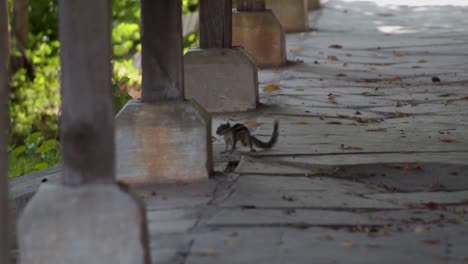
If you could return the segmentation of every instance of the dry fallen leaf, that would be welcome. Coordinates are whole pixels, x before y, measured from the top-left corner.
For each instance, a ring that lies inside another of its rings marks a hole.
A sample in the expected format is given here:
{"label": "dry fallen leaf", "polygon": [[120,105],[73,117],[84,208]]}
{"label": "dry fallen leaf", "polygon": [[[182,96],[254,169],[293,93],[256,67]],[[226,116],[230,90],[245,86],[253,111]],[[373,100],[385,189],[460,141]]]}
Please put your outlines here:
{"label": "dry fallen leaf", "polygon": [[365,131],[372,132],[384,132],[388,131],[384,128],[377,128],[375,129],[368,129]]}
{"label": "dry fallen leaf", "polygon": [[356,117],[356,116],[352,118],[353,120],[359,123],[369,123],[370,121],[371,120],[364,118],[360,117]]}
{"label": "dry fallen leaf", "polygon": [[243,124],[247,127],[253,127],[258,125],[256,121],[248,121]]}
{"label": "dry fallen leaf", "polygon": [[401,82],[402,81],[401,77],[397,76],[393,77],[383,78],[382,81],[389,82],[393,82],[397,81]]}
{"label": "dry fallen leaf", "polygon": [[330,241],[335,239],[330,235],[328,234],[323,234],[325,235],[320,236],[319,239],[325,241]]}
{"label": "dry fallen leaf", "polygon": [[353,247],[354,245],[353,241],[349,240],[346,240],[342,242],[343,246],[349,247]]}
{"label": "dry fallen leaf", "polygon": [[442,94],[438,96],[440,97],[448,97],[456,95],[452,93],[445,93],[447,94]]}
{"label": "dry fallen leaf", "polygon": [[326,124],[335,125],[342,125],[342,123],[337,121],[329,121],[331,122],[327,122]]}
{"label": "dry fallen leaf", "polygon": [[397,111],[393,113],[392,114],[393,117],[398,117],[398,118],[402,117],[406,117],[410,116],[410,114],[402,112]]}
{"label": "dry fallen leaf", "polygon": [[263,86],[263,91],[266,92],[272,92],[276,91],[280,89],[278,85],[273,84],[269,84],[271,85],[268,85],[264,87]]}
{"label": "dry fallen leaf", "polygon": [[424,203],[421,205],[425,208],[432,210],[446,210],[446,207],[443,205],[435,202],[429,201],[431,202]]}
{"label": "dry fallen leaf", "polygon": [[293,48],[295,49],[290,49],[290,51],[294,53],[298,53],[302,52],[302,49],[298,48]]}
{"label": "dry fallen leaf", "polygon": [[350,118],[350,116],[349,115],[339,114],[336,116],[339,118]]}
{"label": "dry fallen leaf", "polygon": [[405,171],[421,171],[423,170],[421,166],[419,164],[415,163],[400,163],[398,164],[394,164],[388,165],[389,167],[402,170]]}
{"label": "dry fallen leaf", "polygon": [[340,49],[344,48],[341,46],[343,45],[333,44],[329,46],[329,48]]}
{"label": "dry fallen leaf", "polygon": [[422,59],[417,62],[419,63],[427,63],[428,61],[424,59]]}
{"label": "dry fallen leaf", "polygon": [[341,149],[346,150],[363,150],[363,148],[354,146],[342,146]]}
{"label": "dry fallen leaf", "polygon": [[337,56],[331,55],[333,56],[328,56],[328,60],[333,61],[338,61],[338,60]]}
{"label": "dry fallen leaf", "polygon": [[329,96],[328,97],[328,102],[333,104],[337,104],[337,102],[335,96],[331,95]]}
{"label": "dry fallen leaf", "polygon": [[339,172],[339,168],[321,168],[319,167],[314,169],[314,175],[327,176],[337,176],[335,175]]}
{"label": "dry fallen leaf", "polygon": [[441,242],[440,240],[428,239],[424,239],[426,240],[421,240],[421,242],[426,244],[435,245],[440,244]]}
{"label": "dry fallen leaf", "polygon": [[422,233],[427,231],[429,229],[425,226],[421,225],[417,225],[414,230],[415,233]]}

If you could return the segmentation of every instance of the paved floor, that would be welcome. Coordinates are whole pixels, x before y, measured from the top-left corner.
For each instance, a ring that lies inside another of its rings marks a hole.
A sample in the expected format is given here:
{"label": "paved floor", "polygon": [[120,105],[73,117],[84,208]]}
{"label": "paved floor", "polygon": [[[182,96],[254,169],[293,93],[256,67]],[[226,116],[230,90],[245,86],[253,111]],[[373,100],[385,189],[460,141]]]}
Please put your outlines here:
{"label": "paved floor", "polygon": [[218,137],[214,142],[217,175],[211,182],[142,188],[140,192],[147,203],[154,263],[237,263],[468,263],[468,7],[452,6],[425,7],[421,6],[391,6],[372,2],[330,0],[320,12],[311,13],[310,20],[313,30],[307,33],[287,35],[288,59],[299,62],[283,69],[264,70],[259,73],[262,105],[258,111],[241,114],[216,116],[213,127],[224,121],[247,123],[260,138],[267,139],[274,119],[280,120],[280,139],[273,150],[250,153],[245,149],[231,155],[222,155],[223,143]]}

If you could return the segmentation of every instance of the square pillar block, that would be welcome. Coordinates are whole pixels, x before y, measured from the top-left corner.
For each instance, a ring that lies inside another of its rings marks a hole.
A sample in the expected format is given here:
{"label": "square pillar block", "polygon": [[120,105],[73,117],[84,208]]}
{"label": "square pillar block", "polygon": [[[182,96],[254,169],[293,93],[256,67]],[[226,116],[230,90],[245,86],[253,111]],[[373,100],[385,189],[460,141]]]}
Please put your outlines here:
{"label": "square pillar block", "polygon": [[258,74],[254,59],[242,48],[234,48],[232,49],[191,49],[184,57],[184,63],[185,95],[187,99],[194,99],[209,112],[235,112],[251,110],[256,108],[258,100]]}
{"label": "square pillar block", "polygon": [[308,0],[308,9],[311,10],[315,10],[320,9],[320,0]]}
{"label": "square pillar block", "polygon": [[212,171],[211,119],[210,115],[194,101],[171,101],[151,103],[145,103],[138,101],[129,101],[119,113],[116,118],[116,145],[117,165],[116,176],[118,180],[134,185],[153,183],[171,183],[181,181],[194,181],[208,178]]}
{"label": "square pillar block", "polygon": [[74,187],[46,183],[41,185],[39,189],[24,210],[18,222],[19,264],[79,264],[88,263],[111,264],[119,263],[126,264],[150,264],[150,253],[148,247],[148,235],[146,225],[146,216],[142,204],[138,202],[134,196],[123,190],[115,184],[91,184]]}
{"label": "square pillar block", "polygon": [[233,37],[233,46],[240,46],[245,48],[254,57],[258,67],[262,68],[275,67],[280,67],[286,64],[285,34],[279,21],[270,9],[265,11],[251,12],[245,12],[233,11],[233,33],[232,31]]}
{"label": "square pillar block", "polygon": [[266,0],[266,7],[272,10],[279,20],[283,27],[286,32],[303,32],[309,30],[308,17],[308,0]]}

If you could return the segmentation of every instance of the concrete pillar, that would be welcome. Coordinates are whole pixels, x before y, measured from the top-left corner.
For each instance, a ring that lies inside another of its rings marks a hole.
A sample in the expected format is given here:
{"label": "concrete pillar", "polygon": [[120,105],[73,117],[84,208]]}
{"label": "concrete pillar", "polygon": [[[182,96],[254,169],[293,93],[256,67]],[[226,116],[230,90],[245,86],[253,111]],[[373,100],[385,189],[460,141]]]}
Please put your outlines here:
{"label": "concrete pillar", "polygon": [[200,48],[191,50],[184,56],[185,75],[185,92],[186,98],[192,98],[199,103],[210,112],[233,112],[244,111],[256,108],[258,100],[258,75],[254,59],[242,48],[231,48],[232,40],[232,0],[200,0]]}
{"label": "concrete pillar", "polygon": [[59,1],[59,27],[61,46],[62,119],[61,128],[61,135],[63,158],[62,184],[44,183],[25,208],[18,222],[18,238],[21,264],[74,264],[89,263],[112,264],[150,264],[145,212],[141,203],[128,190],[115,184],[114,120],[111,75],[111,0]]}
{"label": "concrete pillar", "polygon": [[161,183],[207,179],[212,172],[211,129],[211,118],[199,104],[184,100],[184,81],[181,12],[181,2],[172,0],[141,0],[142,22],[142,100],[129,102],[116,117],[117,178],[122,181],[131,184]]}
{"label": "concrete pillar", "polygon": [[6,0],[0,0],[0,59],[0,85],[0,223],[0,263],[9,264],[10,260],[9,252],[10,248],[9,239],[9,225],[8,202],[8,171],[7,166],[8,162],[7,151],[9,119],[8,112],[8,100],[9,96],[8,81],[9,44],[8,23],[8,19],[7,4]]}
{"label": "concrete pillar", "polygon": [[320,8],[321,6],[320,0],[308,0],[308,9],[311,10],[316,10]]}
{"label": "concrete pillar", "polygon": [[308,0],[266,0],[266,7],[272,10],[279,20],[283,27],[286,32],[303,32],[309,30],[308,17]]}
{"label": "concrete pillar", "polygon": [[240,46],[245,48],[255,59],[257,67],[264,68],[285,66],[286,60],[285,36],[284,33],[283,28],[278,20],[271,10],[268,10],[256,8],[248,8],[248,7],[233,12],[233,46]]}

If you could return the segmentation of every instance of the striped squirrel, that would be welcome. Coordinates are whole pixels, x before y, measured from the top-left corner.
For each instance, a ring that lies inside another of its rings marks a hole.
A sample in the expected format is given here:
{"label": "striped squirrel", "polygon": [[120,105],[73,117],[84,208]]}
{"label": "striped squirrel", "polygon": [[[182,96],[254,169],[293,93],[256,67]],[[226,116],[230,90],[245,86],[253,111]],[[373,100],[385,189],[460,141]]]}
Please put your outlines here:
{"label": "striped squirrel", "polygon": [[230,144],[232,147],[229,153],[233,153],[236,148],[237,141],[240,140],[243,146],[249,146],[251,151],[254,152],[256,151],[253,146],[265,149],[269,149],[273,147],[276,143],[279,135],[278,128],[278,121],[275,119],[273,132],[271,138],[268,142],[264,142],[253,136],[251,134],[248,128],[242,124],[236,124],[231,126],[229,122],[225,124],[221,124],[216,130],[216,134],[224,136],[225,145],[225,149],[224,153],[228,152],[229,146]]}

